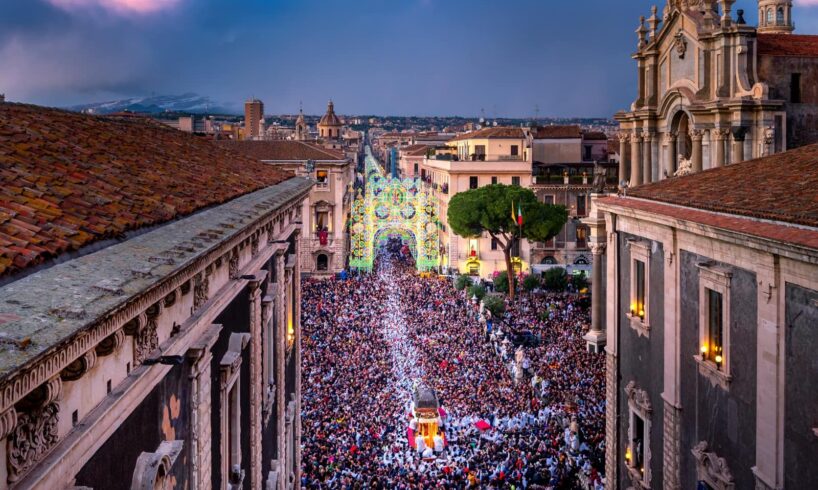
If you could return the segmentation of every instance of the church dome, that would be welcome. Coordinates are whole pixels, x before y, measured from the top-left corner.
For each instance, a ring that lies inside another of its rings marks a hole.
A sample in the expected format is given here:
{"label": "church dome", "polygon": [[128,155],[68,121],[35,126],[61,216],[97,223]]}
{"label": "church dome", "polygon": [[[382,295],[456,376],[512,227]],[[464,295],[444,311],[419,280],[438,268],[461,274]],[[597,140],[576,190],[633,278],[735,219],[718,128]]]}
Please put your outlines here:
{"label": "church dome", "polygon": [[319,126],[343,126],[340,120],[337,116],[334,111],[334,105],[332,101],[329,101],[326,114],[322,117],[319,122]]}

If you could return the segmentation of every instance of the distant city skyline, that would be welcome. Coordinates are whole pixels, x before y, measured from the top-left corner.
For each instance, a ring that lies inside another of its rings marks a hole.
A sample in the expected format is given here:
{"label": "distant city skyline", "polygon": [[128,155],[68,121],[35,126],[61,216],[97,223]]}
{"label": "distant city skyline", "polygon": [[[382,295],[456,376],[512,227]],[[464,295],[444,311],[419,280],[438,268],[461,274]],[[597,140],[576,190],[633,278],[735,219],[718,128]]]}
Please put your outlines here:
{"label": "distant city skyline", "polygon": [[[64,106],[121,98],[194,92],[210,98],[214,103],[240,109],[247,98],[260,97],[268,114],[296,113],[302,100],[305,113],[322,114],[329,99],[333,99],[340,114],[357,114],[480,117],[482,108],[487,117],[609,117],[633,101],[635,31],[640,15],[649,15],[652,3],[663,8],[664,0],[602,1],[562,3],[525,0],[502,2],[454,0],[408,0],[396,3],[382,0],[290,2],[253,0],[231,2],[203,0],[0,0],[4,14],[0,19],[0,90],[12,101]],[[818,0],[795,0],[796,33],[818,34]],[[739,0],[733,9],[744,9],[747,23],[757,23],[756,0]]]}

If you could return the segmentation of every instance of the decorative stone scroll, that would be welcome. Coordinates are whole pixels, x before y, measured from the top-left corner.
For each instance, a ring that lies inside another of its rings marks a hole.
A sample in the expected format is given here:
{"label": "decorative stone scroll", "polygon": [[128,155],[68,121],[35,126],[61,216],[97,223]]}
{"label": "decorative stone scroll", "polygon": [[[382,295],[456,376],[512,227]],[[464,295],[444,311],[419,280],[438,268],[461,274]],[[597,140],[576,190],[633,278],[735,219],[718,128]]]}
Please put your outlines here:
{"label": "decorative stone scroll", "polygon": [[229,261],[229,277],[232,281],[239,278],[239,258],[238,254],[235,250],[231,255]]}
{"label": "decorative stone scroll", "polygon": [[159,346],[158,329],[158,318],[161,312],[162,308],[158,303],[147,310],[146,315],[146,321],[145,326],[136,333],[134,345],[134,360],[135,364],[139,365]]}
{"label": "decorative stone scroll", "polygon": [[[17,411],[17,424],[8,436],[8,448],[7,460],[8,482],[13,483],[19,480],[34,466],[43,459],[59,440],[58,426],[59,416],[59,405],[56,401],[60,394],[62,385],[60,377],[55,377],[35,390],[25,398],[13,410]],[[11,421],[11,417],[4,412],[2,425],[7,424]]]}
{"label": "decorative stone scroll", "polygon": [[632,403],[638,410],[647,415],[652,412],[652,407],[647,392],[638,388],[635,381],[630,381],[626,386],[625,390],[629,403]]}
{"label": "decorative stone scroll", "polygon": [[96,365],[97,355],[96,349],[91,349],[82,356],[77,359],[61,371],[60,376],[63,381],[75,381],[79,379]]}
{"label": "decorative stone scroll", "polygon": [[194,312],[199,309],[208,300],[209,290],[209,279],[204,272],[200,272],[194,279],[194,293],[193,308]]}
{"label": "decorative stone scroll", "polygon": [[705,441],[701,441],[691,451],[696,461],[697,469],[697,476],[699,480],[704,481],[711,487],[716,490],[734,490],[734,479],[725,458],[720,457],[713,452],[708,450],[708,443]]}
{"label": "decorative stone scroll", "polygon": [[123,330],[118,330],[102,340],[96,347],[96,355],[102,357],[107,356],[119,350],[124,341],[125,334]]}
{"label": "decorative stone scroll", "polygon": [[173,466],[184,446],[184,441],[179,440],[161,442],[156,452],[151,453],[147,452],[142,452],[138,458],[135,467],[132,479],[131,490],[151,490],[168,488],[172,486],[170,474]]}

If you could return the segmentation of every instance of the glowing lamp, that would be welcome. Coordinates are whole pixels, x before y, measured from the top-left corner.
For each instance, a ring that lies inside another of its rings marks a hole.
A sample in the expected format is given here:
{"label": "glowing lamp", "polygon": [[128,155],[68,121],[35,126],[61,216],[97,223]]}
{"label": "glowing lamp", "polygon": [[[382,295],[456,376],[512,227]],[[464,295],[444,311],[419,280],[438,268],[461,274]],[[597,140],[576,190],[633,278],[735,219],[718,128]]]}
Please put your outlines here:
{"label": "glowing lamp", "polygon": [[643,310],[642,308],[639,312],[639,316],[642,318],[644,318],[645,314],[644,308]]}
{"label": "glowing lamp", "polygon": [[701,347],[701,352],[703,355],[707,353],[708,351],[708,346],[705,344],[704,343]]}
{"label": "glowing lamp", "polygon": [[722,356],[720,355],[716,355],[715,357],[715,361],[717,364],[721,364],[723,360]]}
{"label": "glowing lamp", "polygon": [[630,446],[629,445],[626,449],[625,456],[626,461],[630,462],[632,457]]}

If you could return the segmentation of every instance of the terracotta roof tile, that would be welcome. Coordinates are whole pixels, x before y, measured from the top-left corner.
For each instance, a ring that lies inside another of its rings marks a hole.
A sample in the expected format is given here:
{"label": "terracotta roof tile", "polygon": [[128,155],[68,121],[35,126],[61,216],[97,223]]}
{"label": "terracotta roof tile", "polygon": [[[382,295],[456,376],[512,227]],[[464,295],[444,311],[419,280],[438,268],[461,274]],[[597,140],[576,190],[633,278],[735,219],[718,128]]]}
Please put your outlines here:
{"label": "terracotta roof tile", "polygon": [[29,105],[0,103],[0,277],[99,240],[117,237],[127,231],[164,222],[288,179],[290,174],[218,147],[209,142],[142,117],[97,117]]}
{"label": "terracotta roof tile", "polygon": [[758,159],[709,170],[684,177],[675,177],[627,190],[630,196],[695,208],[804,225],[818,227],[818,145],[810,145],[801,148]]}
{"label": "terracotta roof tile", "polygon": [[285,161],[318,160],[347,160],[343,152],[337,150],[324,148],[316,144],[307,142],[283,140],[261,141],[243,140],[243,141],[221,140],[215,143],[258,160]]}
{"label": "terracotta roof tile", "polygon": [[460,135],[450,140],[451,141],[455,141],[471,139],[492,139],[496,138],[501,139],[511,139],[524,138],[525,134],[522,128],[498,126],[486,128]]}
{"label": "terracotta roof tile", "polygon": [[534,139],[567,139],[580,138],[582,137],[580,126],[576,125],[554,125],[550,126],[537,127],[534,133]]}
{"label": "terracotta roof tile", "polygon": [[818,230],[808,229],[780,223],[767,222],[745,217],[725,215],[710,211],[705,211],[626,197],[605,197],[595,201],[601,204],[616,206],[665,216],[685,221],[706,225],[725,230],[763,238],[776,241],[810,248],[818,250]]}
{"label": "terracotta roof tile", "polygon": [[429,145],[421,144],[415,144],[401,149],[401,153],[408,156],[426,156],[427,151],[430,147]]}
{"label": "terracotta roof tile", "polygon": [[818,35],[765,34],[758,34],[757,39],[758,49],[759,55],[787,57],[818,57]]}

